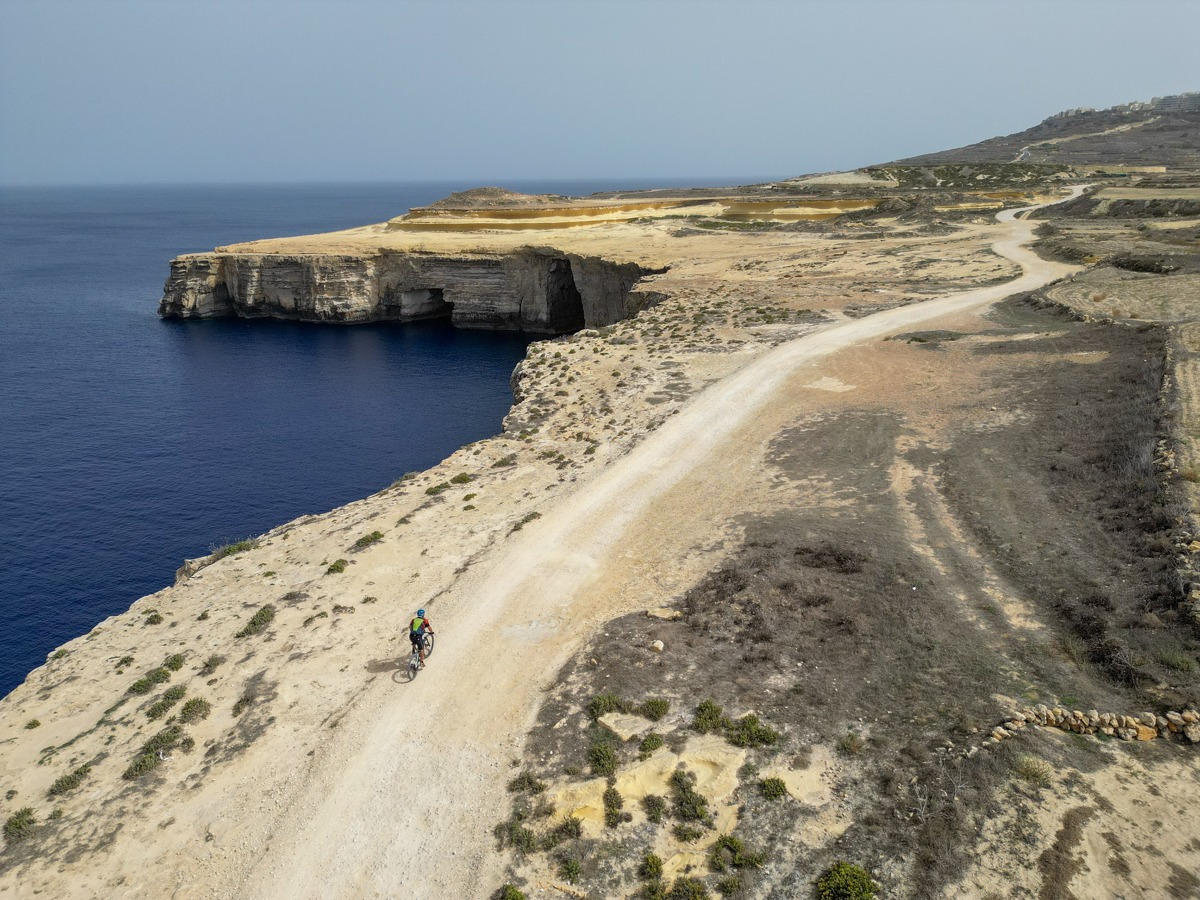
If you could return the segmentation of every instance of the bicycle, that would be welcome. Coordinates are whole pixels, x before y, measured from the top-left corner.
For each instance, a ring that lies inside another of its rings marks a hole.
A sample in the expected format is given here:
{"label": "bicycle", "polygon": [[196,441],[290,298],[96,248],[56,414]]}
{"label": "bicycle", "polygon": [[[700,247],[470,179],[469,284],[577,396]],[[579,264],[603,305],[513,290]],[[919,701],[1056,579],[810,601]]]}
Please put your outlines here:
{"label": "bicycle", "polygon": [[[420,668],[421,662],[419,651],[417,646],[413,645],[407,669],[408,679],[410,681],[414,680]],[[432,654],[435,640],[435,635],[427,631],[423,636],[422,643],[426,659]]]}

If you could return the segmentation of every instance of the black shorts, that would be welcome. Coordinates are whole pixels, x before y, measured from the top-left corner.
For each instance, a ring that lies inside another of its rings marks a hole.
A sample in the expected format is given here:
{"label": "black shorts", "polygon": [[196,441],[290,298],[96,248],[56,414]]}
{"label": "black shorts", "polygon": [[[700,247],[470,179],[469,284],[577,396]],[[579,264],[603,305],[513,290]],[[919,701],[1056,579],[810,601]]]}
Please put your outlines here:
{"label": "black shorts", "polygon": [[420,631],[415,632],[410,632],[410,641],[414,647],[418,646],[423,639],[424,633]]}

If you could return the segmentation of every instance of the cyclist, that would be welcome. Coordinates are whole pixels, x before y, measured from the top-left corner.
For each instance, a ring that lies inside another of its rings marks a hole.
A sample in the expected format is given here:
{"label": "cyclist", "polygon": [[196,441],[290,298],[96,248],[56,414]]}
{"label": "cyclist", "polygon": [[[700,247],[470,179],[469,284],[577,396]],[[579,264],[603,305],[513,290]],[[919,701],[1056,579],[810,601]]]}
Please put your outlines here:
{"label": "cyclist", "polygon": [[435,633],[426,615],[426,610],[422,608],[418,610],[415,617],[410,621],[409,639],[418,652],[421,668],[425,668],[425,650],[423,639],[426,633],[433,634]]}

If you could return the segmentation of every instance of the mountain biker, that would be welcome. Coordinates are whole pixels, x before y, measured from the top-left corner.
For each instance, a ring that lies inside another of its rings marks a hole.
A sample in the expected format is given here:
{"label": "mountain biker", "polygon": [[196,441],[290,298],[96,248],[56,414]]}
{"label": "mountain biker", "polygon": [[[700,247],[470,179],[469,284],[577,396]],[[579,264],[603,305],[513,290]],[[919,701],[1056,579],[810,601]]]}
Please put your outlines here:
{"label": "mountain biker", "polygon": [[425,667],[425,649],[423,639],[426,633],[433,634],[435,633],[426,615],[426,610],[422,608],[418,610],[415,617],[411,620],[409,634],[410,641],[418,652],[421,668]]}

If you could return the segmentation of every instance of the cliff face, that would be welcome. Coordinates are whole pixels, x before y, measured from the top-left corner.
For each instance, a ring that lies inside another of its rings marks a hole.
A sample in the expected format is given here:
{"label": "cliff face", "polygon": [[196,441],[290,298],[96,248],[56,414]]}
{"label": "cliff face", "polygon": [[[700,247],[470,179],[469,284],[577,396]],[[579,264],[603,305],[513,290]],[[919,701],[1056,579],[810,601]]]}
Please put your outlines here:
{"label": "cliff face", "polygon": [[193,254],[173,259],[158,313],[168,318],[268,317],[317,322],[360,323],[382,321],[402,322],[448,317],[456,327],[558,333],[613,324],[653,301],[653,296],[630,292],[635,283],[650,271],[636,265],[528,247],[508,254],[443,255],[426,253],[377,251],[366,255],[260,255],[240,253]]}

